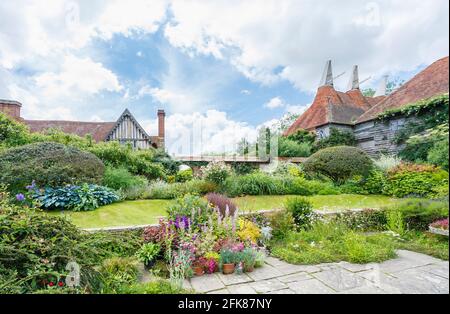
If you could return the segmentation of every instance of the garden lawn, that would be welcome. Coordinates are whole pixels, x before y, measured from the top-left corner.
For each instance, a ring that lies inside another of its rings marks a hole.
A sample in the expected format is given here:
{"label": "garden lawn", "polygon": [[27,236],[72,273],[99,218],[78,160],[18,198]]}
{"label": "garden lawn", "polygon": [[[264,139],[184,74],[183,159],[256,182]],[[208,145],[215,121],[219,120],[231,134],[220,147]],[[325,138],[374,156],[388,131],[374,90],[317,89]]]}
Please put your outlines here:
{"label": "garden lawn", "polygon": [[[166,215],[166,208],[174,201],[170,200],[140,200],[136,201],[125,201],[101,207],[93,211],[85,212],[52,212],[51,215],[65,215],[77,226],[83,228],[96,228],[143,225],[157,223],[159,218]],[[341,195],[327,195],[325,196],[313,196],[307,197],[313,204],[314,209],[319,210],[351,209],[360,208],[378,208],[394,204],[400,200],[383,196]],[[250,211],[281,208],[287,199],[295,196],[247,196],[234,199],[239,208],[243,211]]]}
{"label": "garden lawn", "polygon": [[64,215],[72,222],[79,227],[84,228],[101,228],[108,227],[131,226],[153,224],[157,223],[161,217],[166,215],[166,208],[174,201],[168,200],[138,200],[136,201],[127,201],[115,203],[105,206],[103,206],[93,211],[79,212],[51,212],[52,215]]}

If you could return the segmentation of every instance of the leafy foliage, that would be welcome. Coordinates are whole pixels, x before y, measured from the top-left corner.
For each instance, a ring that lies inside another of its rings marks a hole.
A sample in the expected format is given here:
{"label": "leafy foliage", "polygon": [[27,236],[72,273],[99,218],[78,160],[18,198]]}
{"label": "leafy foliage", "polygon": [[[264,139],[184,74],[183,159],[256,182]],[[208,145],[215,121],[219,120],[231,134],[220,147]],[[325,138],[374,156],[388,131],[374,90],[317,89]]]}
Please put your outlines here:
{"label": "leafy foliage", "polygon": [[448,137],[443,140],[436,142],[433,146],[428,152],[427,161],[432,164],[439,166],[448,171],[449,169],[449,139]]}
{"label": "leafy foliage", "polygon": [[80,265],[81,273],[81,286],[77,291],[84,292],[99,292],[101,288],[101,280],[98,272],[94,266],[100,264],[105,259],[120,256],[132,256],[139,247],[142,240],[136,233],[98,234],[85,234],[80,231],[72,224],[63,218],[53,216],[37,211],[12,205],[9,201],[9,196],[4,191],[0,191],[0,293],[27,293],[42,289],[47,289],[50,282],[56,283],[64,280],[68,273],[66,266],[68,262],[75,261]]}
{"label": "leafy foliage", "polygon": [[84,152],[76,148],[55,143],[36,143],[13,148],[7,150],[0,153],[0,182],[8,184],[11,191],[19,191],[24,190],[25,186],[34,180],[40,186],[48,186],[53,187],[62,186],[66,184],[91,183],[100,183],[103,176],[104,168],[103,164],[100,159],[90,153]]}
{"label": "leafy foliage", "polygon": [[394,245],[389,241],[388,236],[380,235],[366,235],[360,234],[350,229],[344,224],[336,222],[325,223],[317,222],[309,229],[298,232],[290,232],[283,241],[276,241],[272,244],[271,249],[273,255],[294,264],[315,264],[332,262],[347,261],[353,263],[359,263],[380,262],[395,257]]}
{"label": "leafy foliage", "polygon": [[357,142],[355,135],[351,131],[341,130],[337,128],[330,128],[330,133],[328,137],[321,139],[316,141],[313,145],[312,151],[315,152],[325,148],[339,146],[356,146]]}
{"label": "leafy foliage", "polygon": [[284,137],[280,137],[279,139],[278,148],[278,155],[281,157],[307,157],[311,155],[311,144],[306,142],[300,143],[294,140]]}
{"label": "leafy foliage", "polygon": [[0,112],[0,147],[11,147],[15,146],[22,145],[29,143],[29,131],[27,127],[23,124],[16,121],[7,115]]}
{"label": "leafy foliage", "polygon": [[103,184],[108,187],[117,190],[123,190],[125,191],[137,187],[144,187],[149,183],[145,177],[133,175],[124,167],[115,168],[107,165],[103,179]]}
{"label": "leafy foliage", "polygon": [[214,161],[210,163],[205,167],[200,168],[204,178],[204,179],[219,185],[219,184],[223,183],[226,179],[231,173],[232,172],[230,167],[223,162],[218,162]]}
{"label": "leafy foliage", "polygon": [[389,208],[388,207],[389,211],[399,213],[405,227],[410,230],[416,230],[421,231],[427,230],[429,225],[435,221],[441,219],[448,217],[449,211],[449,206],[447,202],[440,201],[424,200],[408,200],[396,205]]}
{"label": "leafy foliage", "polygon": [[306,172],[318,173],[326,176],[338,183],[342,183],[346,180],[357,175],[366,176],[368,175],[373,166],[373,162],[364,151],[354,147],[344,146],[340,146],[336,147],[332,147],[321,150],[311,156],[304,164],[304,168]]}
{"label": "leafy foliage", "polygon": [[305,198],[297,197],[295,198],[291,198],[287,200],[285,206],[287,211],[291,213],[294,219],[297,228],[308,228],[312,222],[314,214],[313,209],[311,202]]}
{"label": "leafy foliage", "polygon": [[60,188],[52,188],[48,187],[40,190],[37,189],[32,192],[31,196],[40,206],[42,208],[46,210],[61,210],[84,211],[88,211],[93,210],[101,206],[115,202],[119,200],[119,196],[110,189],[102,186],[84,184],[80,186],[67,186]]}
{"label": "leafy foliage", "polygon": [[433,196],[435,189],[440,186],[448,184],[448,173],[434,166],[427,165],[409,164],[404,163],[393,169],[388,173],[386,182],[384,188],[384,193],[388,195],[399,197],[403,197],[411,195],[428,197]]}

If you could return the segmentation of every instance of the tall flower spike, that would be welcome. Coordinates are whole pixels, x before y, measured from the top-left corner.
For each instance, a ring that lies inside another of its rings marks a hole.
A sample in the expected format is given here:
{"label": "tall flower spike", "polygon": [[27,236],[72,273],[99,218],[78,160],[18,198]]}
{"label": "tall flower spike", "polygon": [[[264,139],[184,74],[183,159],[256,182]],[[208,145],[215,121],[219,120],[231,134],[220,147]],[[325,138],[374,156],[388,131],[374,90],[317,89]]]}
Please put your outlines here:
{"label": "tall flower spike", "polygon": [[216,209],[218,216],[218,225],[220,226],[222,223],[222,219],[221,215],[220,210],[217,206]]}
{"label": "tall flower spike", "polygon": [[226,206],[225,214],[225,218],[229,217],[230,210],[228,204]]}

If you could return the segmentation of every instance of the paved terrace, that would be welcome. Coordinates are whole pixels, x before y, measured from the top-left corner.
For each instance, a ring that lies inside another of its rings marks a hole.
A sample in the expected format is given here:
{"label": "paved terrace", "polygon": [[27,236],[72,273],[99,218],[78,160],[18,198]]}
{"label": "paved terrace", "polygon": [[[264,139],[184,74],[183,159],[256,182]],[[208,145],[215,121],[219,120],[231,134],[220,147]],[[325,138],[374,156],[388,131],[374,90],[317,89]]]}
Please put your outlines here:
{"label": "paved terrace", "polygon": [[361,265],[344,262],[327,264],[311,265],[292,265],[272,257],[268,257],[265,266],[257,269],[253,272],[240,275],[225,275],[217,273],[193,278],[185,282],[185,287],[192,289],[199,293],[214,294],[449,294],[449,263],[429,256],[408,251],[400,250],[397,258],[381,263],[374,263]]}

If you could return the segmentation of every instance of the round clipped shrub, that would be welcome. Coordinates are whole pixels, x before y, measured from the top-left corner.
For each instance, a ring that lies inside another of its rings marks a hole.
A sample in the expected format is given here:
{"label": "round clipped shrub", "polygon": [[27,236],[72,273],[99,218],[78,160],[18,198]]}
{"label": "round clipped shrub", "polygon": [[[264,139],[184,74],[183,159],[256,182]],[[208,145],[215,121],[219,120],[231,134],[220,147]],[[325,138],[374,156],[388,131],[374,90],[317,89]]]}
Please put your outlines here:
{"label": "round clipped shrub", "polygon": [[204,179],[205,179],[214,183],[219,184],[223,183],[230,175],[232,171],[231,167],[227,165],[223,162],[218,161],[214,161],[210,163],[205,167],[202,167],[201,171],[203,175]]}
{"label": "round clipped shrub", "polygon": [[367,177],[373,166],[373,162],[367,154],[359,148],[347,146],[338,146],[336,147],[332,147],[321,150],[311,156],[304,164],[304,169],[306,172],[315,173],[327,176],[337,183],[342,183],[355,176],[360,176]]}
{"label": "round clipped shrub", "polygon": [[11,191],[18,191],[22,190],[33,181],[40,187],[55,187],[62,186],[66,184],[91,183],[100,183],[102,179],[104,171],[104,166],[101,160],[91,153],[84,152],[76,148],[56,143],[44,143],[31,144],[6,150],[0,153],[0,182],[8,185]]}

